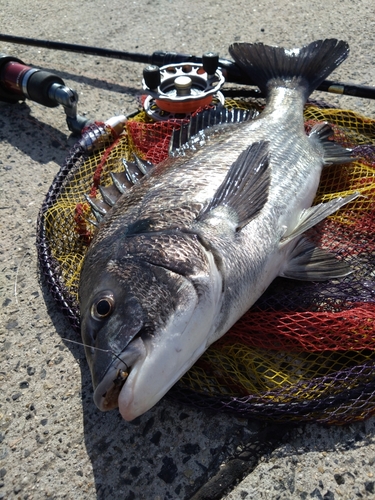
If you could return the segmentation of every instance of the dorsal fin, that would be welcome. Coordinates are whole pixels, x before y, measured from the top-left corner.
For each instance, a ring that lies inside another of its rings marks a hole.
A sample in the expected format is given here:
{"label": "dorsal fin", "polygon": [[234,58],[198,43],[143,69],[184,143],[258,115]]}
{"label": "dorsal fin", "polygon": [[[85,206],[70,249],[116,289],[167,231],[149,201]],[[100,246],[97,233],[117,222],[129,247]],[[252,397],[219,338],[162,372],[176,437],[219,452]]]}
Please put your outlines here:
{"label": "dorsal fin", "polygon": [[206,139],[210,134],[209,129],[213,127],[217,127],[244,122],[254,118],[260,113],[254,109],[247,110],[234,108],[230,109],[218,105],[217,107],[203,110],[191,118],[188,123],[184,124],[178,129],[173,132],[169,147],[169,152],[171,156],[182,155],[185,149],[196,149],[200,144],[204,143]]}
{"label": "dorsal fin", "polygon": [[115,204],[120,196],[130,189],[139,182],[141,178],[148,174],[151,169],[155,166],[152,163],[142,160],[133,152],[134,162],[130,162],[124,158],[120,159],[124,169],[123,172],[109,172],[112,180],[113,184],[108,186],[103,186],[99,185],[99,190],[103,200],[101,200],[95,197],[85,196],[97,221],[100,222],[106,214]]}

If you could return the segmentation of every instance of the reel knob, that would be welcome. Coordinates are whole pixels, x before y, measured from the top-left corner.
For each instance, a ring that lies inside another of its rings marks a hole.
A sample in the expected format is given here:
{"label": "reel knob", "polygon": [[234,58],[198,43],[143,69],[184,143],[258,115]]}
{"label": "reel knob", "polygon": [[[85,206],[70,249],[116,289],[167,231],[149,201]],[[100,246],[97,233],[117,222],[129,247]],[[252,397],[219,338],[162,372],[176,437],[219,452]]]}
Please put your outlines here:
{"label": "reel knob", "polygon": [[214,75],[215,74],[219,64],[219,54],[214,52],[205,52],[202,56],[202,61],[203,67],[209,77]]}
{"label": "reel knob", "polygon": [[159,67],[155,65],[150,65],[146,67],[145,67],[143,71],[143,77],[145,84],[149,89],[154,90],[156,91],[159,86],[161,82],[161,78],[160,71]]}

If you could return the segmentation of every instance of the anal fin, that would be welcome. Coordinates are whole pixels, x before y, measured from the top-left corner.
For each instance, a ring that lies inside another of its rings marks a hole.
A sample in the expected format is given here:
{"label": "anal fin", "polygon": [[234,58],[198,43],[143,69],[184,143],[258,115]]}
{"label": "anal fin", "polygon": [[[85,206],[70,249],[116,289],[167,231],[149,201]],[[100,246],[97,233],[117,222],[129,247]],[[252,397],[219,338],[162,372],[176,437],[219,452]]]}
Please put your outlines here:
{"label": "anal fin", "polygon": [[344,147],[330,139],[333,137],[333,128],[326,122],[320,123],[313,126],[310,132],[309,137],[310,141],[318,141],[323,148],[324,155],[323,158],[325,165],[348,163],[354,161],[355,159],[352,155],[352,150]]}
{"label": "anal fin", "polygon": [[345,197],[334,198],[328,202],[319,204],[311,207],[302,211],[299,222],[292,232],[286,235],[282,238],[281,243],[286,243],[300,235],[320,222],[328,216],[332,214],[345,205],[360,196],[360,193],[356,192]]}
{"label": "anal fin", "polygon": [[337,259],[334,254],[328,252],[317,247],[303,236],[297,243],[285,268],[280,274],[280,276],[292,279],[310,281],[322,281],[330,279],[341,278],[349,274],[353,271],[350,266],[346,263]]}

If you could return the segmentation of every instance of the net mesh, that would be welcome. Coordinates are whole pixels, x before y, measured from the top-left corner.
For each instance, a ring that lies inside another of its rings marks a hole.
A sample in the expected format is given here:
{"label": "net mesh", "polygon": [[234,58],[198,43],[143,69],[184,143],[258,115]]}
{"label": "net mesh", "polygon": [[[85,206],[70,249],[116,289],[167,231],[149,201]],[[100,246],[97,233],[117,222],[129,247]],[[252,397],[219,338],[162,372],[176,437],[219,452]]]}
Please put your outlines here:
{"label": "net mesh", "polygon": [[[310,420],[340,424],[363,419],[375,413],[375,135],[375,121],[350,111],[328,107],[323,103],[308,103],[305,108],[305,123],[307,132],[316,122],[327,121],[333,126],[335,140],[346,147],[353,148],[358,159],[349,164],[324,168],[315,204],[359,191],[362,195],[309,231],[308,238],[347,261],[353,269],[353,273],[343,279],[309,283],[277,278],[266,292],[226,335],[210,347],[182,379],[172,388],[169,395],[180,401],[215,410],[232,411],[244,416],[257,416],[272,420]],[[98,186],[111,184],[110,172],[123,171],[122,159],[132,160],[133,152],[155,164],[166,158],[171,135],[184,121],[153,122],[141,111],[126,122],[123,132],[118,136],[103,124],[94,124],[85,134],[101,135],[100,149],[90,154],[79,143],[74,148],[52,184],[39,214],[38,229],[38,246],[41,271],[51,292],[69,318],[73,327],[79,331],[79,307],[77,298],[80,269],[88,246],[96,230],[85,195],[100,197]],[[225,100],[228,108],[261,109],[257,101]]]}

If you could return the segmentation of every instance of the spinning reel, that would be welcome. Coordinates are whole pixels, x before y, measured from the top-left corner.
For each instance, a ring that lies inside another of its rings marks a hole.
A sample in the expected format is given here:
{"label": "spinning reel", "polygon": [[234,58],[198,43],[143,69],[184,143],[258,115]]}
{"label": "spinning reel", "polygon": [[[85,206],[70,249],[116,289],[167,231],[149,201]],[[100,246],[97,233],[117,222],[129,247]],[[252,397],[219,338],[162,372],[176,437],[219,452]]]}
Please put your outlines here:
{"label": "spinning reel", "polygon": [[144,69],[142,85],[143,89],[148,95],[143,104],[146,113],[156,121],[174,119],[189,118],[191,114],[199,108],[211,104],[215,99],[224,105],[224,97],[220,90],[225,81],[222,71],[218,69],[219,57],[217,53],[207,52],[202,55],[202,64],[186,62],[159,67],[155,65],[149,65]]}

